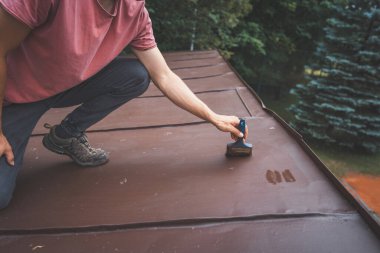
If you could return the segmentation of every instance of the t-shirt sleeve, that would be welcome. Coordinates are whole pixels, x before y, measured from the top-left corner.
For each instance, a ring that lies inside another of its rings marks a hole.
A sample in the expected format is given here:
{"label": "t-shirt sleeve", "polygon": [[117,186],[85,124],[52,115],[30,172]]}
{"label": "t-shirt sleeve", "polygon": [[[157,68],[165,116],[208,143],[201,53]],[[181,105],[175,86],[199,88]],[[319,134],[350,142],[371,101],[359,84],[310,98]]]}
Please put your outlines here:
{"label": "t-shirt sleeve", "polygon": [[144,8],[142,13],[140,17],[140,20],[139,31],[136,37],[132,40],[131,45],[134,48],[138,50],[145,50],[153,48],[157,46],[153,32],[152,23],[148,12],[146,8]]}
{"label": "t-shirt sleeve", "polygon": [[32,29],[33,29],[43,24],[47,19],[52,6],[55,0],[0,0],[0,6],[7,12],[17,19],[25,24]]}

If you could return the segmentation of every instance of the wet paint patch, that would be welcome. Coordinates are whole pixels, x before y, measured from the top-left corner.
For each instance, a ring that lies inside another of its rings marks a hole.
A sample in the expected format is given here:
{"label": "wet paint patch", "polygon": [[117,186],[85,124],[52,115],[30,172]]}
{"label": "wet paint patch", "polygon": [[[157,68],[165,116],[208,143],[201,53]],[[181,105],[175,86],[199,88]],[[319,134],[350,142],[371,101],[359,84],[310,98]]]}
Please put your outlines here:
{"label": "wet paint patch", "polygon": [[296,181],[295,177],[294,176],[289,169],[287,169],[281,172],[276,170],[272,171],[273,170],[267,170],[266,174],[266,178],[268,182],[274,185],[284,182],[291,183]]}
{"label": "wet paint patch", "polygon": [[286,170],[282,172],[282,174],[286,182],[295,182],[296,180],[294,176],[293,175],[290,170]]}

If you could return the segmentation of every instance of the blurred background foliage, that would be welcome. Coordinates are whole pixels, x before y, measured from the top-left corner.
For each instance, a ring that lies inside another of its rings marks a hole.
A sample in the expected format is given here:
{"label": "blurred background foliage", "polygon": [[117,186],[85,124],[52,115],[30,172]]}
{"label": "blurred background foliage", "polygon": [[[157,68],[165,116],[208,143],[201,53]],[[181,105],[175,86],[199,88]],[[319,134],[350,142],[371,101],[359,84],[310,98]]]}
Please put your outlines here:
{"label": "blurred background foliage", "polygon": [[230,60],[248,83],[253,86],[258,93],[270,93],[278,98],[283,94],[287,94],[289,88],[303,77],[304,67],[312,55],[317,43],[323,35],[323,28],[326,24],[326,20],[330,13],[334,2],[342,2],[342,0],[329,1],[317,0],[238,0],[234,1],[220,0],[199,1],[195,0],[175,1],[161,0],[159,1],[148,1],[147,4],[154,26],[155,35],[161,50],[189,50],[193,48],[197,50],[217,48]]}
{"label": "blurred background foliage", "polygon": [[230,1],[222,0],[201,1],[197,0],[148,0],[146,3],[152,19],[155,33],[160,49],[164,51],[218,49],[263,99],[266,105],[273,109],[296,128],[313,147],[318,154],[338,175],[342,175],[342,171],[353,170],[369,173],[380,173],[380,60],[380,41],[379,0],[373,0],[241,0]]}
{"label": "blurred background foliage", "polygon": [[364,0],[350,1],[349,5],[335,5],[332,9],[332,17],[328,18],[324,30],[324,39],[319,43],[308,68],[320,70],[323,75],[309,75],[306,82],[297,85],[291,92],[299,97],[299,101],[290,108],[295,117],[292,125],[304,136],[322,143],[338,146],[361,152],[375,153],[380,151],[380,38],[380,15],[379,2]]}
{"label": "blurred background foliage", "polygon": [[[158,1],[148,1],[147,6],[154,25],[155,36],[161,50],[189,50],[194,49],[198,50],[209,49],[220,49],[226,57],[230,57],[232,53],[231,49],[238,47],[244,39],[238,35],[239,31],[236,30],[237,26],[242,23],[243,18],[251,12],[252,6],[249,0],[228,1],[222,0],[215,0],[205,1],[191,0],[177,1],[162,0]],[[254,36],[248,36],[248,40]]]}

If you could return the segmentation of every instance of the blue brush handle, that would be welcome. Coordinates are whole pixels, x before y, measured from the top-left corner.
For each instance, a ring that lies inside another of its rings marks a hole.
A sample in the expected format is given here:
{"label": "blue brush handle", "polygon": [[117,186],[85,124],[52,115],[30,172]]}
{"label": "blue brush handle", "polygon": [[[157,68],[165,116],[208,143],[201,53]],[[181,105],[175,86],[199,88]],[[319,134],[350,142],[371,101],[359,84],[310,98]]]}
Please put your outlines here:
{"label": "blue brush handle", "polygon": [[[239,128],[239,129],[243,134],[244,135],[245,135],[246,125],[246,121],[244,119],[240,119]],[[244,138],[240,138],[238,139],[242,139]]]}

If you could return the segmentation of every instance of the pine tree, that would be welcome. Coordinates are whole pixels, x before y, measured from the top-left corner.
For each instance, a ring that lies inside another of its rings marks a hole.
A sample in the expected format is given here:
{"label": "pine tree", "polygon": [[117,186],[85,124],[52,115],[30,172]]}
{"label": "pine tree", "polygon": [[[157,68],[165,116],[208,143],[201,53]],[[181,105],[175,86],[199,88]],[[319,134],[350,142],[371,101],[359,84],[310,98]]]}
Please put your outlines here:
{"label": "pine tree", "polygon": [[274,99],[278,99],[296,83],[303,79],[303,74],[304,66],[311,58],[319,40],[323,35],[323,28],[326,24],[326,20],[330,15],[330,6],[342,0],[250,0],[253,7],[251,12],[240,23],[236,30],[241,30],[236,36],[243,38],[237,47],[233,49],[232,63],[243,77],[256,91],[260,95],[273,95]]}
{"label": "pine tree", "polygon": [[378,1],[356,0],[346,5],[334,6],[335,13],[334,18],[329,19],[325,32],[325,37],[323,42],[319,44],[315,54],[315,64],[308,66],[314,70],[320,70],[318,75],[307,76],[308,84],[299,84],[290,92],[299,96],[299,102],[289,108],[294,113],[295,119],[292,125],[307,139],[317,140],[326,143],[369,152],[378,152],[380,148],[380,13]]}
{"label": "pine tree", "polygon": [[159,44],[161,50],[188,50],[193,48],[197,50],[201,49],[220,49],[225,56],[230,56],[232,48],[239,44],[241,38],[237,37],[234,33],[235,28],[246,14],[248,14],[252,7],[249,0],[230,1],[224,0],[210,0],[206,1],[194,0],[161,0],[159,1],[147,1],[147,5],[153,24],[156,39]]}

